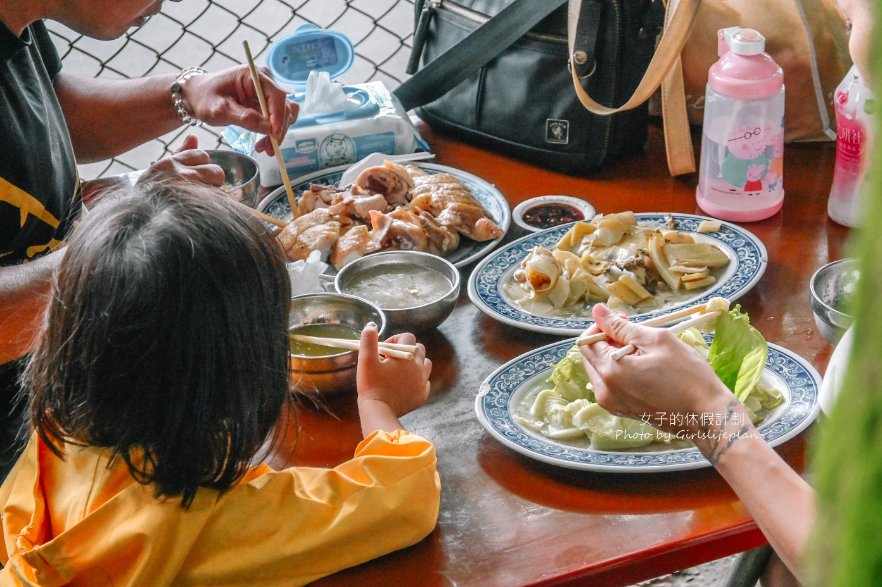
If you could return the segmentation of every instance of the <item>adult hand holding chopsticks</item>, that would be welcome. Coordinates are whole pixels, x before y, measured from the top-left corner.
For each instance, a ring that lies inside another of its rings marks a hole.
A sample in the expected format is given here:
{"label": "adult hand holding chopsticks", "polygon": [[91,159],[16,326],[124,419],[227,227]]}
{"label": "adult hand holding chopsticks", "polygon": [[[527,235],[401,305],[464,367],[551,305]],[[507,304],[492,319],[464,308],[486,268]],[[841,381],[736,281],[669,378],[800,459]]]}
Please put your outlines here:
{"label": "adult hand holding chopsticks", "polygon": [[275,84],[268,70],[263,67],[257,68],[261,87],[268,111],[268,117],[264,117],[249,67],[246,63],[213,74],[197,75],[189,78],[183,86],[182,95],[185,108],[196,119],[211,125],[221,126],[233,124],[254,132],[265,135],[256,143],[255,150],[274,155],[270,137],[282,142],[290,124],[295,122],[300,108],[296,103],[287,99],[286,92]]}
{"label": "adult hand holding chopsticks", "polygon": [[[602,303],[592,307],[592,315],[597,324],[591,328],[605,332],[608,339],[580,346],[584,366],[592,384],[597,402],[608,411],[638,420],[651,418],[648,423],[663,430],[695,437],[699,432],[702,414],[723,415],[728,409],[744,410],[722,381],[715,374],[707,361],[667,329],[649,327],[635,323],[613,313]],[[633,345],[637,351],[618,360],[612,358],[616,350],[629,344]]]}
{"label": "adult hand holding chopsticks", "polygon": [[[370,323],[362,330],[357,368],[357,381],[358,403],[363,433],[365,437],[377,430],[394,431],[403,428],[397,418],[412,411],[424,404],[428,397],[430,385],[428,380],[433,363],[426,357],[424,345],[416,343],[417,349],[413,359],[397,359],[380,357],[378,346],[378,333],[376,325]],[[405,344],[416,344],[414,334],[404,333],[389,338],[387,342]]]}

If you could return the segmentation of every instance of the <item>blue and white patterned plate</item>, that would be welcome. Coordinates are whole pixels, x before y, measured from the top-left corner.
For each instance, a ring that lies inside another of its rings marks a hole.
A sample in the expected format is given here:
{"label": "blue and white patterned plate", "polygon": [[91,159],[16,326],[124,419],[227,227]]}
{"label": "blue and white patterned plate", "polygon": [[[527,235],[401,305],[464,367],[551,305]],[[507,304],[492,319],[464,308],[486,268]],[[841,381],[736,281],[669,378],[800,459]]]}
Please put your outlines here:
{"label": "blue and white patterned plate", "polygon": [[[487,212],[489,216],[503,231],[502,236],[492,241],[478,242],[462,237],[458,248],[448,253],[445,258],[459,268],[464,267],[486,255],[500,242],[509,228],[511,220],[511,210],[503,194],[491,184],[465,171],[437,164],[418,162],[412,163],[428,173],[449,173],[464,184]],[[343,173],[350,165],[344,165],[311,173],[292,180],[293,191],[298,198],[312,184],[337,185]],[[283,185],[270,193],[257,207],[262,212],[288,222],[292,216],[290,207]]]}
{"label": "blue and white patterned plate", "polygon": [[[520,425],[511,416],[529,392],[551,387],[546,381],[554,365],[562,359],[573,345],[575,338],[548,345],[522,355],[505,364],[484,380],[476,400],[475,408],[479,421],[492,436],[511,449],[528,457],[550,464],[573,469],[601,472],[624,473],[665,472],[706,467],[711,465],[696,448],[648,451],[640,449],[618,452],[591,450],[554,441]],[[783,393],[784,402],[772,411],[760,425],[757,430],[771,446],[777,446],[799,434],[818,416],[820,375],[809,363],[794,353],[777,345],[770,344],[765,373]]]}
{"label": "blue and white patterned plate", "polygon": [[[473,271],[468,283],[468,294],[473,303],[484,313],[497,320],[515,327],[548,334],[569,335],[579,334],[593,324],[588,307],[584,311],[584,316],[556,317],[531,314],[521,308],[508,297],[503,288],[504,284],[512,282],[514,272],[534,247],[539,246],[552,249],[572,225],[567,224],[532,234],[511,243],[484,259]],[[766,248],[757,237],[742,227],[723,221],[719,232],[694,234],[699,242],[714,242],[730,257],[730,263],[712,286],[698,292],[692,297],[673,302],[653,311],[630,316],[630,321],[639,322],[689,306],[707,302],[711,297],[720,296],[733,301],[747,292],[759,281],[766,269],[768,258]],[[688,214],[636,213],[638,223],[661,223],[671,217],[676,229],[683,232],[695,232],[701,222],[715,220],[707,217]]]}

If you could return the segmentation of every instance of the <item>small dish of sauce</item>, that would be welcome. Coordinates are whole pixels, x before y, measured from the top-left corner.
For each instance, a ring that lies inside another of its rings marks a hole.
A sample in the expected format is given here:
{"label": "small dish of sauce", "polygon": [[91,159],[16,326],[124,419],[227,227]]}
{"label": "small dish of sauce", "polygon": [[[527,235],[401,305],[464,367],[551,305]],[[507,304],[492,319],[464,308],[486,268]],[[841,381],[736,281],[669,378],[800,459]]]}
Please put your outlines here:
{"label": "small dish of sauce", "polygon": [[530,232],[534,232],[577,221],[590,220],[595,214],[594,207],[582,199],[570,196],[556,195],[548,195],[531,198],[519,204],[513,211],[513,219],[518,226]]}

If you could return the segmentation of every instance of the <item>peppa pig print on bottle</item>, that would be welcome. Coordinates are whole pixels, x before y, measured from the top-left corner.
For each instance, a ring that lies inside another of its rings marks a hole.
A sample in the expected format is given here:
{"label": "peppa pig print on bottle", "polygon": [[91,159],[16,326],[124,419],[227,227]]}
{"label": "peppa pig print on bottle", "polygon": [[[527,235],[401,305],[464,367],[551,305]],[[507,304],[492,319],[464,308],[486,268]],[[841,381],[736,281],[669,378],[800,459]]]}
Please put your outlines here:
{"label": "peppa pig print on bottle", "polygon": [[721,219],[744,222],[760,220],[776,214],[783,205],[783,144],[784,88],[782,70],[765,51],[765,38],[753,29],[731,27],[718,31],[718,50],[720,58],[710,69],[706,95],[697,203],[704,212]]}

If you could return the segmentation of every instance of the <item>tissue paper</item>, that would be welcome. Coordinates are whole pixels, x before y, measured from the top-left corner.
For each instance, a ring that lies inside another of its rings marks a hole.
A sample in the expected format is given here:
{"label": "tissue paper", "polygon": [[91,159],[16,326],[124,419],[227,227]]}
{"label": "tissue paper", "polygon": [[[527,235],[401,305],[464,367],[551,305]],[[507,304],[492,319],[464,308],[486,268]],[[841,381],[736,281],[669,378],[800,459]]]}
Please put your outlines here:
{"label": "tissue paper", "polygon": [[326,114],[344,111],[359,105],[358,101],[350,98],[344,91],[342,85],[332,81],[328,72],[324,71],[312,71],[308,76],[302,114],[307,115]]}
{"label": "tissue paper", "polygon": [[321,261],[321,252],[317,250],[311,252],[305,260],[299,260],[285,264],[287,269],[291,283],[291,297],[308,293],[321,292],[325,291],[325,287],[327,280],[322,277],[329,265]]}

